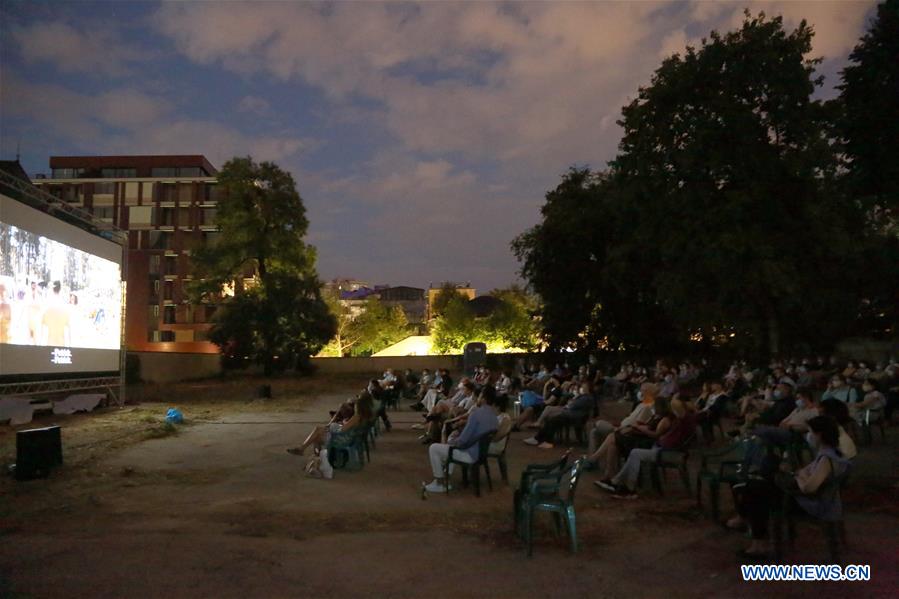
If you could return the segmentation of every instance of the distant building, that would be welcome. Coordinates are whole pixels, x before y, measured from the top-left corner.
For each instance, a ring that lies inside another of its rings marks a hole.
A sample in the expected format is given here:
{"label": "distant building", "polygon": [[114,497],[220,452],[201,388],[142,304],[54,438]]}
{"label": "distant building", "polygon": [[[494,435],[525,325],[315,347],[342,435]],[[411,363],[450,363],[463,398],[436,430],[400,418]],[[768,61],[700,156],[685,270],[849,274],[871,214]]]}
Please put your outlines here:
{"label": "distant building", "polygon": [[425,300],[425,289],[404,286],[397,286],[379,290],[379,296],[382,303],[388,306],[398,306],[402,308],[406,316],[408,322],[412,324],[419,324],[425,322],[427,313],[427,304]]}
{"label": "distant building", "polygon": [[209,304],[190,304],[184,286],[191,281],[190,255],[192,250],[214,240],[219,232],[214,223],[219,195],[216,178],[217,169],[202,155],[159,155],[154,156],[55,156],[50,158],[51,177],[38,176],[32,181],[34,185],[72,205],[90,212],[94,217],[128,231],[129,243],[127,267],[127,346],[129,350],[200,353],[218,353],[218,347],[206,340],[216,306]]}
{"label": "distant building", "polygon": [[443,282],[436,286],[431,285],[428,290],[427,303],[427,317],[429,321],[436,316],[434,313],[434,302],[441,291],[444,287],[449,285],[454,287],[457,293],[469,300],[473,300],[476,296],[476,290],[467,283]]}

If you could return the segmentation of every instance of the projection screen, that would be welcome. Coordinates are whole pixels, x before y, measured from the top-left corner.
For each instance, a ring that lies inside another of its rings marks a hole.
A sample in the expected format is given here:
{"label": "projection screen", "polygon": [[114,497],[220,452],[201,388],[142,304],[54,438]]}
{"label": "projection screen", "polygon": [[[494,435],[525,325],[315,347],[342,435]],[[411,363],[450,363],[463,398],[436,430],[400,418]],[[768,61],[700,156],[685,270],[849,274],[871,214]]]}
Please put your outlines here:
{"label": "projection screen", "polygon": [[120,368],[122,291],[121,278],[122,250],[121,246],[0,194],[0,377],[49,374],[104,373],[118,372]]}

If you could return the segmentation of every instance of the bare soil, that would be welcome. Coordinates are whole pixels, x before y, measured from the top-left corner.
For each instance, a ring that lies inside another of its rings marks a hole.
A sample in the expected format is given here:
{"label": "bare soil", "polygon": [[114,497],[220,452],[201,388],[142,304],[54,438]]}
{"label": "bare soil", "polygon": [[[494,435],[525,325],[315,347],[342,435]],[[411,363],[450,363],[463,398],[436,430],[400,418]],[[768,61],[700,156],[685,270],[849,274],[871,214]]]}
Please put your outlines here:
{"label": "bare soil", "polygon": [[[538,523],[533,559],[512,531],[512,491],[524,464],[552,461],[563,449],[544,451],[520,443],[526,433],[516,433],[509,449],[510,485],[503,484],[494,471],[494,488],[477,499],[469,489],[421,499],[421,482],[430,479],[426,448],[409,427],[421,417],[407,409],[391,413],[395,430],[380,435],[370,463],[358,472],[338,471],[333,480],[312,479],[302,473],[306,458],[289,455],[285,449],[296,444],[342,400],[364,385],[363,377],[272,380],[274,400],[253,399],[260,380],[216,381],[129,389],[129,406],[73,416],[46,416],[26,427],[58,423],[63,427],[65,465],[47,479],[25,482],[0,478],[0,597],[663,597],[800,596],[812,592],[821,597],[894,597],[899,586],[899,429],[891,428],[886,441],[862,449],[853,486],[845,495],[849,541],[848,563],[872,565],[871,583],[743,583],[735,553],[747,543],[746,538],[714,524],[674,478],[667,481],[665,498],[647,490],[635,501],[616,500],[595,490],[592,474],[582,480],[576,495],[579,553],[571,555],[567,538],[555,536],[550,519]],[[828,563],[822,532],[806,524],[787,560],[791,563]],[[14,462],[15,429],[0,429],[0,460]],[[188,422],[172,431],[162,425],[167,407],[181,408]]]}

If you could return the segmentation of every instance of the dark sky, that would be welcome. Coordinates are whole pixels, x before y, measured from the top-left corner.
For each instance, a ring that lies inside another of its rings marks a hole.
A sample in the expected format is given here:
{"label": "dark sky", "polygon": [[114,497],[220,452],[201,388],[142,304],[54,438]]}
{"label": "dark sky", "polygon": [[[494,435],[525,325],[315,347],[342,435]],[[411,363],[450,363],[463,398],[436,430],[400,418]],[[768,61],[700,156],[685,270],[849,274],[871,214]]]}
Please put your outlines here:
{"label": "dark sky", "polygon": [[806,18],[816,29],[814,55],[824,56],[825,95],[830,95],[838,72],[872,12],[873,2],[635,2],[569,3],[269,3],[203,2],[3,3],[0,7],[0,82],[0,156],[11,159],[21,141],[22,160],[29,173],[45,172],[51,154],[110,154],[201,153],[218,166],[235,154],[274,161],[294,174],[310,214],[309,241],[317,247],[321,277],[355,277],[371,282],[423,286],[445,280],[471,281],[481,292],[517,281],[517,267],[508,243],[537,220],[544,194],[571,164],[602,167],[613,155],[621,133],[615,122],[622,108],[665,56],[695,44],[712,29],[726,30],[740,24],[744,7],[782,15],[789,27]]}

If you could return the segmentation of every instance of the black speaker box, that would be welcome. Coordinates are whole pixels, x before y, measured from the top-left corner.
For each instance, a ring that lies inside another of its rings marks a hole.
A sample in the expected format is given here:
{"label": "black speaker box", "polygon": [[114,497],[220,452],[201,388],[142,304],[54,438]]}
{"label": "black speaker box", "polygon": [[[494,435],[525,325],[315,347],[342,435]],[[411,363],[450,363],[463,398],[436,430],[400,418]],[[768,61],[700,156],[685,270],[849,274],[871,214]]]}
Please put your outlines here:
{"label": "black speaker box", "polygon": [[27,480],[47,476],[52,468],[63,464],[61,440],[61,431],[59,426],[51,426],[43,428],[18,431],[16,439],[17,443],[17,459],[15,467],[15,477],[19,480]]}

